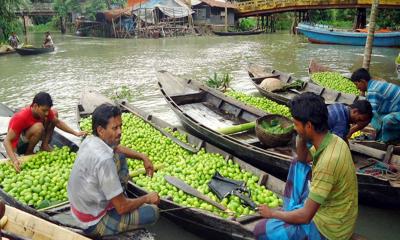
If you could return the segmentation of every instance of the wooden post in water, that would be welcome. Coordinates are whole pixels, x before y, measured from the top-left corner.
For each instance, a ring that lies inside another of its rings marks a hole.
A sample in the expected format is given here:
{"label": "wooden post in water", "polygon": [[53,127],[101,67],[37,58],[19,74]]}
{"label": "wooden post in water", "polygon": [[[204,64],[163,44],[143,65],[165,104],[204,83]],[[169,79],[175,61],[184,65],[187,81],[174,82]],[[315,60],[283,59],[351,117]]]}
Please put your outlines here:
{"label": "wooden post in water", "polygon": [[227,6],[227,2],[225,2],[225,32],[228,32],[228,15]]}
{"label": "wooden post in water", "polygon": [[375,30],[376,18],[379,4],[379,0],[374,0],[371,8],[371,12],[368,30],[368,34],[366,43],[365,47],[363,63],[363,68],[369,70],[373,45],[374,36]]}

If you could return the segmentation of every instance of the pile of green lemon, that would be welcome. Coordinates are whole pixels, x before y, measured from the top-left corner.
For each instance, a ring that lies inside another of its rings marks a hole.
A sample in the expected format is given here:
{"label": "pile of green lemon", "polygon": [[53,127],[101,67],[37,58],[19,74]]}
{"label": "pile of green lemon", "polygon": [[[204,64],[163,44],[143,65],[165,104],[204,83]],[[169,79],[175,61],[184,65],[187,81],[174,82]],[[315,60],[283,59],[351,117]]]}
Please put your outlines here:
{"label": "pile of green lemon", "polygon": [[[122,118],[123,120],[121,144],[135,150],[146,154],[152,161],[154,165],[160,165],[165,166],[156,172],[152,178],[148,177],[144,174],[132,177],[133,182],[148,191],[155,191],[165,198],[169,198],[180,205],[198,208],[212,212],[223,217],[229,216],[215,207],[197,198],[187,194],[166,182],[163,176],[168,175],[177,177],[184,181],[206,195],[226,206],[237,216],[251,214],[255,212],[243,205],[237,197],[233,196],[219,200],[210,190],[207,184],[216,171],[225,177],[244,181],[251,192],[251,198],[258,204],[267,204],[271,207],[276,207],[282,205],[282,201],[277,195],[258,184],[259,177],[243,169],[236,163],[231,160],[225,160],[223,156],[219,154],[205,152],[203,149],[196,153],[192,153],[184,149],[162,134],[146,122],[130,113],[123,113]],[[127,161],[130,171],[137,171],[143,168],[143,163],[140,161]],[[92,129],[88,118],[81,121],[81,129],[86,130]],[[171,129],[166,129],[182,141],[187,143],[186,135],[171,131]]]}
{"label": "pile of green lemon", "polygon": [[226,92],[226,95],[246,104],[253,106],[263,111],[274,114],[279,114],[287,117],[291,117],[290,111],[288,107],[284,105],[280,104],[277,103],[264,97],[260,97],[252,96],[242,92],[236,91],[228,91],[230,92]]}
{"label": "pile of green lemon", "polygon": [[311,75],[311,79],[316,83],[324,87],[332,89],[341,92],[351,94],[360,95],[359,91],[356,87],[354,83],[353,83],[348,79],[344,77],[339,73],[337,72],[319,72]]}
{"label": "pile of green lemon", "polygon": [[69,147],[55,148],[52,152],[40,152],[36,154],[28,161],[22,164],[20,173],[17,173],[14,168],[10,163],[6,163],[0,164],[0,184],[3,190],[21,202],[37,208],[43,204],[43,202],[49,202],[47,205],[68,200],[66,188],[72,166],[77,154],[70,151]]}

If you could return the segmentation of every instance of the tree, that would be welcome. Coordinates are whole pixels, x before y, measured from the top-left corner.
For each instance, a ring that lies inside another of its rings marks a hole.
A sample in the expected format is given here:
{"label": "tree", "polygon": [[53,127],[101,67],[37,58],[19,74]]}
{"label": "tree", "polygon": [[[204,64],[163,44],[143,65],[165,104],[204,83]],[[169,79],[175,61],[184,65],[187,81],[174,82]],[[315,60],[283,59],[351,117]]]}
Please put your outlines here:
{"label": "tree", "polygon": [[11,32],[16,31],[21,28],[21,26],[15,13],[20,10],[28,8],[30,1],[28,0],[0,0],[0,40],[3,39],[7,39]]}
{"label": "tree", "polygon": [[368,71],[370,64],[373,44],[374,34],[375,32],[376,18],[378,10],[379,0],[374,0],[372,5],[371,8],[370,20],[369,24],[368,33],[364,54],[363,64],[363,68],[367,69]]}
{"label": "tree", "polygon": [[54,3],[53,7],[54,9],[57,13],[57,15],[60,19],[60,24],[61,32],[64,34],[66,31],[66,19],[69,13],[73,11],[79,12],[81,11],[80,2],[79,0],[55,0]]}

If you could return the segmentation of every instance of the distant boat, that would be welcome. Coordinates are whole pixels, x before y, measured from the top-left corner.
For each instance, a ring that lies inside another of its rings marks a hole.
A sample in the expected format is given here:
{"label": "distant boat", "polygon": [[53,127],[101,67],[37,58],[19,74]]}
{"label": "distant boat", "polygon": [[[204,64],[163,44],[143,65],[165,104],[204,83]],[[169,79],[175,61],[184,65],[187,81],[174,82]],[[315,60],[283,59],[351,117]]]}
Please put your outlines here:
{"label": "distant boat", "polygon": [[45,53],[52,52],[54,51],[54,47],[48,48],[37,48],[34,47],[30,48],[16,48],[17,53],[23,56],[28,55],[35,55]]}
{"label": "distant boat", "polygon": [[[308,24],[300,23],[297,28],[299,32],[300,32],[306,36],[310,42],[314,43],[331,44],[352,45],[361,46],[365,45],[368,33],[360,32],[354,32],[338,31],[325,27],[315,26]],[[400,47],[400,32],[375,32],[373,46],[382,47]]]}
{"label": "distant boat", "polygon": [[260,34],[264,31],[262,30],[254,30],[250,31],[245,31],[237,32],[233,32],[227,31],[229,32],[223,32],[213,31],[213,33],[219,36],[229,36],[246,35],[255,35]]}

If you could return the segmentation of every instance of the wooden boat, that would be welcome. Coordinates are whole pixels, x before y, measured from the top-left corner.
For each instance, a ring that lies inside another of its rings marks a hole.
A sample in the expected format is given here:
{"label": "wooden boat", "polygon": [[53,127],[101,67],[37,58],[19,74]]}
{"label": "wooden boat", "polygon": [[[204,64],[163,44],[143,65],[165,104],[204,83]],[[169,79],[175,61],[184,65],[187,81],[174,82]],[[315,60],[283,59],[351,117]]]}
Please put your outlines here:
{"label": "wooden boat", "polygon": [[[230,135],[221,134],[215,130],[220,128],[248,122],[252,122],[266,113],[228,97],[223,94],[200,83],[194,80],[186,80],[176,77],[165,71],[161,71],[157,73],[158,83],[162,94],[168,103],[181,120],[184,126],[198,136],[224,149],[228,152],[245,160],[245,161],[282,179],[286,177],[292,155],[292,151],[291,147],[273,148],[264,148],[253,131],[248,131]],[[392,186],[396,183],[366,174],[357,173],[358,179],[360,201],[373,205],[386,206],[399,206],[400,198],[400,189]],[[356,166],[357,172],[373,164],[375,160],[370,160],[372,155],[378,158],[383,158],[386,152],[375,150],[371,153],[364,152],[364,149],[352,149],[353,158],[356,162]],[[392,158],[392,164],[400,164],[400,160],[398,156]]]}
{"label": "wooden boat", "polygon": [[[0,185],[0,198],[7,204],[24,212],[35,216],[63,227],[68,227],[69,229],[81,234],[83,233],[72,216],[71,217],[69,203],[60,204],[53,207],[49,207],[46,211],[36,209],[20,202],[2,189]],[[0,158],[6,158],[7,156],[2,143],[6,134],[8,123],[14,111],[5,105],[0,103]],[[59,147],[68,146],[73,151],[78,151],[78,146],[67,138],[55,131],[52,138],[50,145]],[[118,235],[115,239],[131,239],[134,237],[146,236],[146,239],[152,240],[153,238],[150,233],[142,229],[139,230]],[[56,239],[71,239],[66,237],[64,238],[53,238]],[[32,226],[29,222],[28,229]],[[35,239],[43,239],[41,238],[32,238]],[[129,190],[127,194],[131,194]],[[113,237],[108,238],[113,240]]]}
{"label": "wooden boat", "polygon": [[[352,45],[361,46],[365,46],[366,41],[368,33],[356,32],[337,31],[326,27],[313,26],[308,24],[300,23],[297,28],[297,30],[306,36],[311,43],[329,44]],[[374,37],[373,46],[378,47],[400,47],[400,32],[375,32]]]}
{"label": "wooden boat", "polygon": [[50,48],[37,48],[31,47],[33,48],[16,48],[16,52],[21,55],[23,56],[30,55],[34,55],[46,53],[52,52],[54,51],[54,47]]}
{"label": "wooden boat", "polygon": [[287,105],[289,101],[295,97],[295,96],[305,92],[312,92],[318,95],[322,96],[327,104],[338,103],[343,103],[347,105],[351,105],[355,101],[361,99],[366,99],[363,97],[350,94],[343,93],[327,88],[318,85],[312,82],[306,82],[304,89],[300,90],[290,90],[283,92],[271,92],[264,89],[260,87],[261,82],[266,78],[270,77],[278,79],[284,83],[291,83],[296,80],[290,74],[282,72],[278,70],[269,70],[261,66],[257,65],[251,65],[248,69],[248,73],[254,85],[261,94],[266,97],[278,103]]}
{"label": "wooden boat", "polygon": [[[310,62],[308,70],[311,79],[311,77],[312,73],[323,72],[335,72],[332,69],[319,63],[317,63],[313,58]],[[387,150],[389,145],[386,144],[381,142],[373,141],[361,141],[353,140],[352,143],[362,144],[363,145],[381,150],[385,151]],[[395,145],[393,154],[400,154],[400,146],[396,146]],[[375,130],[371,127],[368,128],[363,130],[364,131],[368,133],[369,132],[374,132]],[[344,77],[348,77],[349,74],[345,74]],[[363,96],[362,98],[358,98],[361,99],[365,99]],[[355,95],[352,96],[356,97]]]}
{"label": "wooden boat", "polygon": [[[190,208],[178,211],[163,212],[165,216],[188,230],[198,234],[205,239],[253,239],[253,229],[258,220],[246,217],[242,217],[235,220],[225,219],[206,211],[200,209]],[[226,160],[231,159],[240,164],[241,168],[247,170],[260,177],[259,184],[265,185],[269,189],[281,195],[283,194],[284,182],[248,164],[236,157],[231,155],[206,141],[200,139],[188,133],[181,129],[178,129],[159,119],[135,107],[124,102],[120,102],[119,105],[123,111],[132,113],[146,122],[158,129],[170,128],[176,131],[187,134],[188,138],[189,144],[198,148],[204,148],[208,152],[218,153],[224,155]],[[106,102],[113,103],[111,100],[99,94],[92,92],[85,92],[82,96],[79,104],[77,108],[78,115],[78,119],[89,116],[94,110],[96,106]],[[159,206],[161,210],[183,207],[168,199],[162,198]],[[128,187],[131,192],[138,196],[146,194],[146,190],[130,182]]]}
{"label": "wooden boat", "polygon": [[2,231],[4,235],[12,239],[34,239],[49,240],[54,239],[77,240],[88,240],[89,238],[45,220],[23,211],[13,207],[6,205],[5,214],[7,221],[5,225],[3,226]]}
{"label": "wooden boat", "polygon": [[229,31],[227,32],[213,31],[213,33],[219,36],[232,36],[249,35],[257,35],[263,33],[261,32],[265,32],[262,30],[254,30],[252,31],[233,32],[229,32]]}

